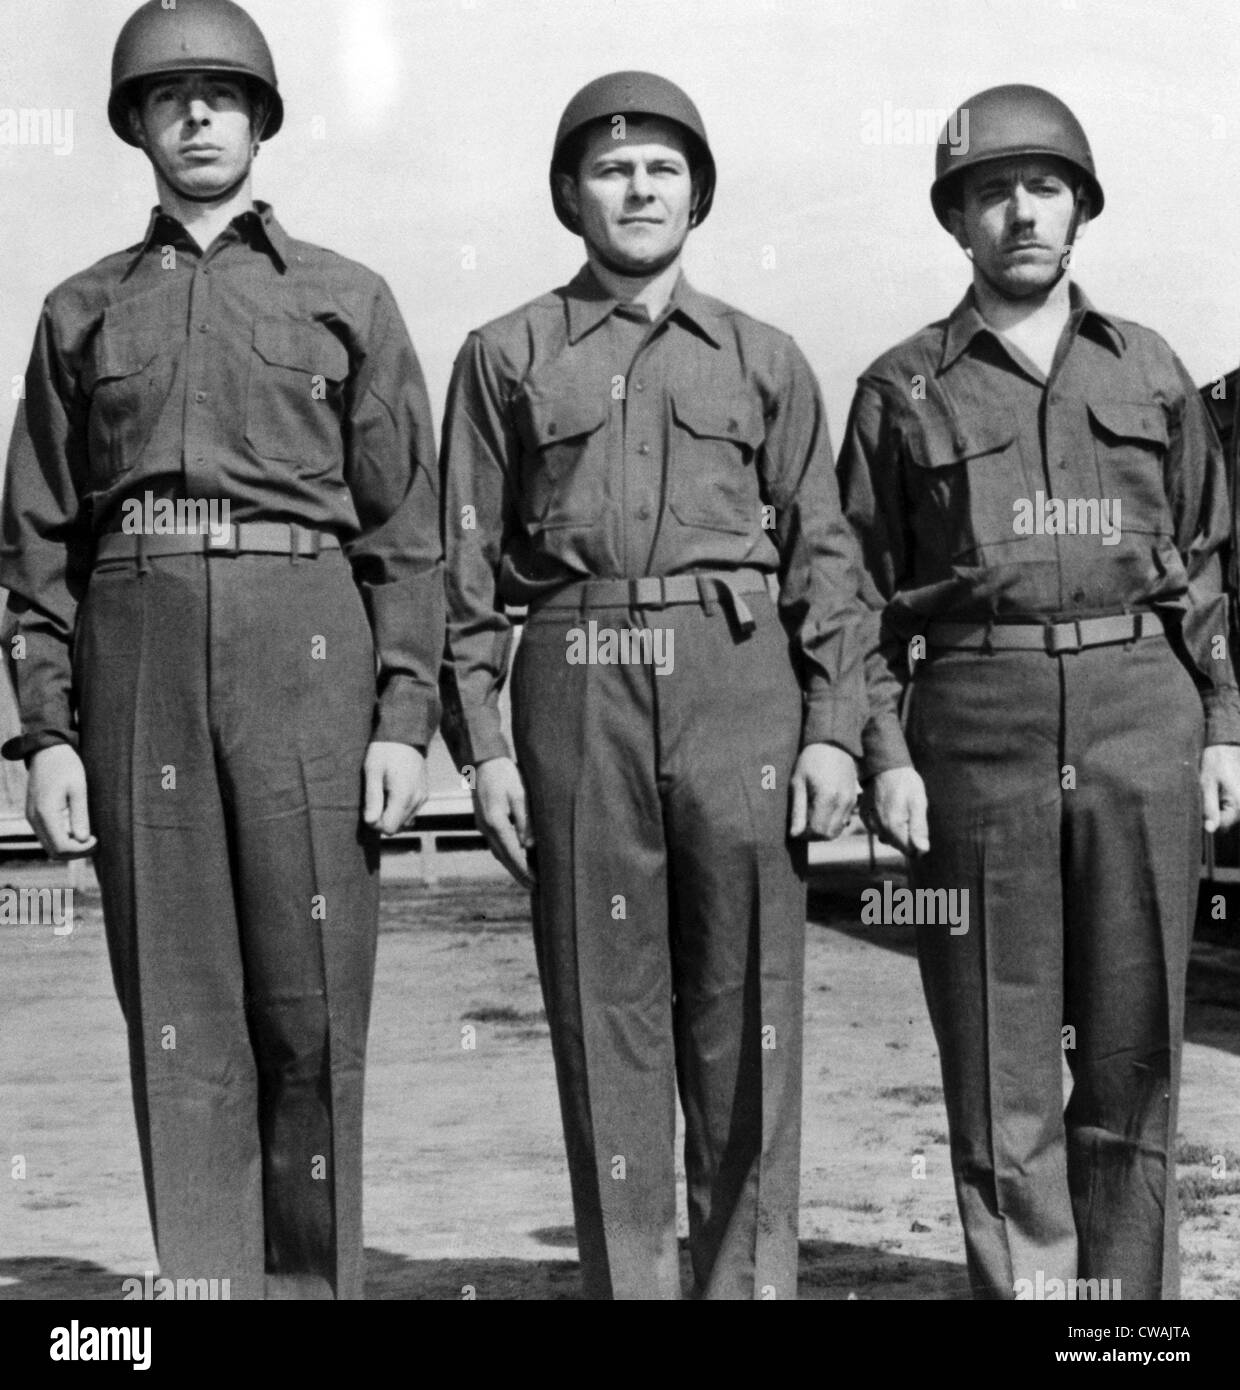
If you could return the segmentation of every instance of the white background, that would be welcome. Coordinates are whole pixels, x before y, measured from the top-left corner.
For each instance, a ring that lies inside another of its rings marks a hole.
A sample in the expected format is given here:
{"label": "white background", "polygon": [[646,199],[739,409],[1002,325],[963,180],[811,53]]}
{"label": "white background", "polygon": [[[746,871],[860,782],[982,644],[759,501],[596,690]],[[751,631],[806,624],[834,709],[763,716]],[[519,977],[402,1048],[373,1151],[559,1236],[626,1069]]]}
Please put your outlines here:
{"label": "white background", "polygon": [[[1070,103],[1089,133],[1108,205],[1077,254],[1077,277],[1098,306],[1161,330],[1200,384],[1240,362],[1240,6],[1219,0],[620,0],[250,0],[273,48],[287,113],[285,129],[263,149],[254,186],[294,235],[332,247],[381,271],[393,286],[426,371],[438,419],[454,355],[468,330],[569,278],[581,260],[580,246],[552,216],[545,173],[557,117],[576,88],[603,72],[634,66],[660,72],[683,85],[702,110],[720,171],[714,211],[690,241],[686,265],[697,286],[793,333],[821,377],[835,438],[841,435],[855,378],[880,351],[951,308],[968,282],[968,264],[929,210],[933,145],[871,141],[882,112],[944,112],[983,87],[1018,80],[1048,87]],[[111,49],[132,0],[0,0],[0,107],[72,109],[73,153],[63,157],[47,146],[0,146],[0,439],[7,440],[15,407],[9,383],[24,369],[42,296],[64,277],[140,238],[155,191],[145,158],[114,137],[105,118]]]}

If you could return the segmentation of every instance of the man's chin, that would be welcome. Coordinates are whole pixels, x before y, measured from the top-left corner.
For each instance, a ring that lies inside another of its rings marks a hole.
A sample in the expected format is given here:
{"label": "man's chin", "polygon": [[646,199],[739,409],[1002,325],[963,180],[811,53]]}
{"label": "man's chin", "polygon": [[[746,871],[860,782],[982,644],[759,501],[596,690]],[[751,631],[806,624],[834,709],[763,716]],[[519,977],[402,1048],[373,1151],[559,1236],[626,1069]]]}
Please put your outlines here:
{"label": "man's chin", "polygon": [[1050,270],[1040,269],[1037,274],[1019,275],[1004,275],[991,281],[992,285],[1004,296],[1013,300],[1033,299],[1046,294],[1054,287],[1060,278],[1061,272],[1057,267]]}
{"label": "man's chin", "polygon": [[658,251],[644,249],[637,252],[628,251],[612,246],[591,248],[599,261],[614,273],[635,278],[649,277],[659,274],[677,259],[683,248],[683,242],[678,245],[664,248]]}

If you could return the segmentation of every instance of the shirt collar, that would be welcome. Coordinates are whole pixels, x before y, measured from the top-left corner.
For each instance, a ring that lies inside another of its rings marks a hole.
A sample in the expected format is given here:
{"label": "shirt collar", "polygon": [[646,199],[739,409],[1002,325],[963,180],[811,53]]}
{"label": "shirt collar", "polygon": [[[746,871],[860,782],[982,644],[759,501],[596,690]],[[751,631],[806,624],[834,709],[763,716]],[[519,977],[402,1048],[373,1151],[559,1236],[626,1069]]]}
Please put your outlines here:
{"label": "shirt collar", "polygon": [[[291,250],[288,237],[278,222],[270,205],[257,200],[253,209],[240,213],[231,223],[243,236],[248,228],[252,230],[271,252],[279,270],[286,271],[291,259]],[[153,245],[162,244],[175,237],[187,235],[181,223],[157,206],[152,210],[146,233],[130,260],[126,270],[128,276]]]}
{"label": "shirt collar", "polygon": [[[977,307],[973,287],[971,286],[948,318],[939,370],[943,372],[949,369],[967,349],[978,334],[983,332],[998,336],[986,322]],[[1125,337],[1114,319],[1095,308],[1075,282],[1069,284],[1070,316],[1078,330],[1089,326],[1117,356],[1122,356],[1127,346]]]}
{"label": "shirt collar", "polygon": [[[602,286],[587,263],[564,290],[569,344],[575,344],[592,331],[615,311],[620,302]],[[685,320],[716,348],[720,346],[717,323],[718,313],[710,300],[692,287],[681,271],[672,292],[667,311],[668,317],[678,316]]]}

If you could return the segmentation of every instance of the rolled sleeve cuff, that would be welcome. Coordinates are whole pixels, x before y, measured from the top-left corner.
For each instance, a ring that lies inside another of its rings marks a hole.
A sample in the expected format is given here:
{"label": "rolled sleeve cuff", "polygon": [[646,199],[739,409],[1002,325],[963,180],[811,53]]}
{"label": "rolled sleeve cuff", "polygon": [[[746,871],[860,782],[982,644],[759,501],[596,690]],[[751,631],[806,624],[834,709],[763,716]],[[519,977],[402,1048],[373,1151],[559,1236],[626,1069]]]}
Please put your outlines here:
{"label": "rolled sleeve cuff", "polygon": [[62,744],[77,748],[77,739],[74,735],[51,730],[45,730],[36,732],[25,733],[12,737],[0,745],[0,758],[9,761],[24,761],[34,754],[46,748]]}
{"label": "rolled sleeve cuff", "polygon": [[378,700],[372,741],[403,743],[425,751],[438,728],[440,715],[439,698],[436,690],[407,677],[391,677]]}

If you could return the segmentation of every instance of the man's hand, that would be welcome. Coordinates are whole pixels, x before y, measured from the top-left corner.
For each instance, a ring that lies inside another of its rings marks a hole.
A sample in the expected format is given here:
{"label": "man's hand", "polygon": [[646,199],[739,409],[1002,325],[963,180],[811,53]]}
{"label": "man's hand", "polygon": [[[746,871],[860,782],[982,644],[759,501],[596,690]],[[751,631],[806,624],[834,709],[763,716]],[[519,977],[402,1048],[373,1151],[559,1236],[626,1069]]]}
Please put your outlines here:
{"label": "man's hand", "polygon": [[880,772],[864,789],[862,797],[862,815],[868,828],[878,835],[881,840],[899,849],[907,856],[928,851],[927,797],[922,779],[910,765]]}
{"label": "man's hand", "polygon": [[85,770],[77,751],[68,744],[61,743],[39,750],[29,760],[26,811],[27,818],[45,851],[53,858],[80,857],[92,853],[98,843],[90,831]]}
{"label": "man's hand", "polygon": [[514,762],[504,756],[483,761],[477,768],[473,798],[476,824],[495,856],[527,891],[534,886],[535,877],[528,863],[526,852],[534,843],[529,822],[523,780]]}
{"label": "man's hand", "polygon": [[1240,745],[1211,745],[1204,749],[1201,760],[1200,783],[1203,800],[1203,827],[1207,834],[1230,828],[1240,819]]}
{"label": "man's hand", "polygon": [[792,838],[812,836],[829,840],[839,835],[849,820],[856,801],[857,783],[855,763],[848,753],[830,744],[812,743],[802,750],[793,771],[791,782],[791,819],[789,831]]}
{"label": "man's hand", "polygon": [[424,756],[411,745],[392,742],[372,742],[367,749],[363,765],[364,785],[363,819],[366,825],[384,834],[393,834],[410,824],[428,795],[427,777]]}

